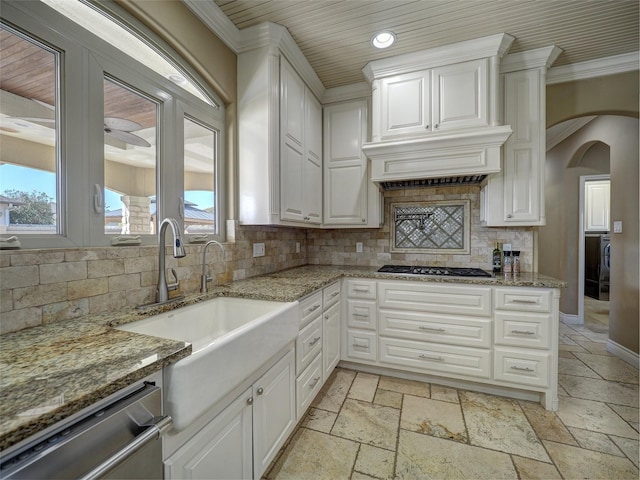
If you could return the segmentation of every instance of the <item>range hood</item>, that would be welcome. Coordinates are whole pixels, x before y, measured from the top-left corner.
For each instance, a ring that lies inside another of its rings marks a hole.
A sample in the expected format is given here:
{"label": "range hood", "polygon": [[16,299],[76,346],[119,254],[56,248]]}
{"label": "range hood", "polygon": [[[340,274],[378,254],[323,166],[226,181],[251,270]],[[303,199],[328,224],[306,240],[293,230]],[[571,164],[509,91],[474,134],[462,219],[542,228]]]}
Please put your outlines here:
{"label": "range hood", "polygon": [[371,180],[377,183],[417,180],[432,178],[483,175],[499,172],[501,168],[501,147],[513,131],[509,125],[503,126],[488,126],[429,135],[420,138],[370,143],[363,144],[362,150],[371,161]]}

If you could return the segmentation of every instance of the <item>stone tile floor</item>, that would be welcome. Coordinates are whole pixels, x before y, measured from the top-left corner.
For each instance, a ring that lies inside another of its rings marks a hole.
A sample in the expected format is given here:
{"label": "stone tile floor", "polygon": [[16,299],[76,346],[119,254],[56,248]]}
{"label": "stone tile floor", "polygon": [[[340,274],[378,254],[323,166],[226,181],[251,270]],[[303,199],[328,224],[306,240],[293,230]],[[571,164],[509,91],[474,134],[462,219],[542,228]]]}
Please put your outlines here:
{"label": "stone tile floor", "polygon": [[606,352],[607,334],[593,331],[583,326],[561,324],[559,363],[560,404],[558,412],[547,412],[540,404],[406,380],[357,372],[338,368],[327,382],[293,435],[278,455],[266,477],[270,479],[492,479],[639,479],[639,421],[638,370]]}

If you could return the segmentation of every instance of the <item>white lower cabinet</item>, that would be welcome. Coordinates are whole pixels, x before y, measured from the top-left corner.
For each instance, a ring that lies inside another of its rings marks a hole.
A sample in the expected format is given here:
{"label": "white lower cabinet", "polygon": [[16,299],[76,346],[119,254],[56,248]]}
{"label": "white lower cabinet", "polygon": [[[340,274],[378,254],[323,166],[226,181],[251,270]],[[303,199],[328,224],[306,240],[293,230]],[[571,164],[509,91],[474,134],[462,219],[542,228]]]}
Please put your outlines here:
{"label": "white lower cabinet", "polygon": [[341,305],[340,301],[342,282],[337,281],[315,292],[300,300],[300,307],[301,326],[296,344],[296,419],[300,420],[315,397],[334,369],[340,359],[341,347]]}
{"label": "white lower cabinet", "polygon": [[532,398],[539,397],[547,410],[557,410],[557,363],[559,289],[427,282],[421,281],[345,279],[347,296],[343,331],[344,345],[341,358],[345,361],[415,373],[431,377],[439,377],[448,382],[457,382],[464,388],[473,388],[473,384],[484,384],[483,390],[505,394],[514,389],[528,392]]}
{"label": "white lower cabinet", "polygon": [[340,320],[341,304],[339,301],[326,309],[323,315],[323,331],[322,368],[323,374],[322,379],[324,383],[327,380],[340,359],[340,341],[341,333]]}
{"label": "white lower cabinet", "polygon": [[165,461],[165,478],[172,479],[242,479],[260,478],[296,424],[295,409],[295,360],[293,347],[271,367],[266,373],[185,443]]}

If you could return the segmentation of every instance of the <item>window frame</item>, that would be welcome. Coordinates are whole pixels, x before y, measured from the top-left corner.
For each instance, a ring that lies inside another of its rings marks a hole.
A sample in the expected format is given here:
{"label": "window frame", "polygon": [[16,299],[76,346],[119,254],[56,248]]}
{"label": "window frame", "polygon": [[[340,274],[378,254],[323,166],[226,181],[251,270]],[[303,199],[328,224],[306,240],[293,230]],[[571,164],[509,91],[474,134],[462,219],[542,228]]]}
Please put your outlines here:
{"label": "window frame", "polygon": [[[166,58],[191,80],[216,106],[210,105],[120,51],[41,2],[4,0],[1,15],[2,21],[18,31],[60,52],[58,98],[59,126],[57,147],[58,161],[58,218],[60,234],[18,234],[23,248],[63,248],[108,246],[115,235],[104,233],[104,212],[97,213],[93,207],[94,185],[99,185],[104,206],[104,147],[103,120],[104,116],[103,81],[105,75],[131,86],[160,101],[157,130],[156,194],[158,223],[164,217],[174,217],[183,225],[182,203],[184,160],[183,118],[185,114],[218,131],[219,138],[214,168],[215,178],[216,214],[218,233],[209,237],[224,242],[226,233],[224,140],[225,136],[225,111],[222,101],[197,75],[187,62],[142,24],[111,1],[85,2],[140,38]],[[141,245],[158,245],[157,233],[142,236]]]}

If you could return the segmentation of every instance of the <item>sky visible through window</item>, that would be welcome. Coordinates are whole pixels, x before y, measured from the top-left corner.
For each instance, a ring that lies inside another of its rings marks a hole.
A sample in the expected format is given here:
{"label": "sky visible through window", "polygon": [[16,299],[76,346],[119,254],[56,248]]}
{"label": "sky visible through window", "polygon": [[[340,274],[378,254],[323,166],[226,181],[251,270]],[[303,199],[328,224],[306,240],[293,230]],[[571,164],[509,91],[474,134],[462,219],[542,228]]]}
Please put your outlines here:
{"label": "sky visible through window", "polygon": [[[56,201],[56,186],[55,173],[8,164],[0,165],[0,195],[9,190],[17,190],[31,193],[34,189],[38,192],[43,192],[51,198],[51,201]],[[211,192],[189,191],[185,193],[185,200],[196,204],[196,207],[202,210],[212,207],[211,202]],[[120,194],[107,189],[105,192],[105,205],[108,210],[116,210],[121,208]]]}

